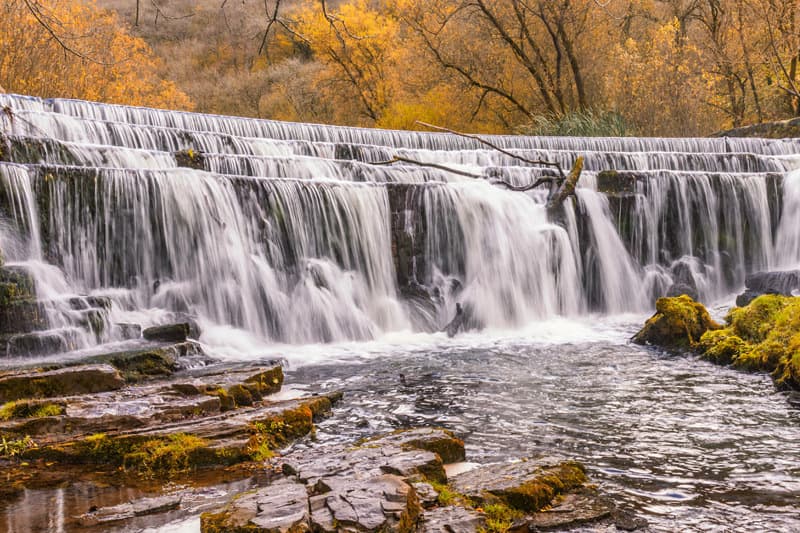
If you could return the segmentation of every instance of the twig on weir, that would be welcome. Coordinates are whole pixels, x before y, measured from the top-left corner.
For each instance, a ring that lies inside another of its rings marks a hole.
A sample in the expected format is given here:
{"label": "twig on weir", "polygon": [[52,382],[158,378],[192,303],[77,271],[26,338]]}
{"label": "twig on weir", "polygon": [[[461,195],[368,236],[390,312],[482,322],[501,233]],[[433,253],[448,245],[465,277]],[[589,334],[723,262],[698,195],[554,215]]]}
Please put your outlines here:
{"label": "twig on weir", "polygon": [[532,160],[519,155],[504,149],[477,135],[460,132],[443,127],[431,124],[421,121],[414,121],[420,125],[432,129],[452,134],[458,136],[475,140],[503,154],[526,163],[534,165],[539,165],[552,167],[557,169],[562,179],[566,179],[566,174],[557,162],[542,160]]}
{"label": "twig on weir", "polygon": [[485,176],[471,173],[461,170],[434,163],[423,162],[399,156],[395,156],[391,159],[386,161],[376,162],[372,162],[369,164],[381,166],[389,165],[400,162],[426,167],[432,168],[476,179],[484,179]]}

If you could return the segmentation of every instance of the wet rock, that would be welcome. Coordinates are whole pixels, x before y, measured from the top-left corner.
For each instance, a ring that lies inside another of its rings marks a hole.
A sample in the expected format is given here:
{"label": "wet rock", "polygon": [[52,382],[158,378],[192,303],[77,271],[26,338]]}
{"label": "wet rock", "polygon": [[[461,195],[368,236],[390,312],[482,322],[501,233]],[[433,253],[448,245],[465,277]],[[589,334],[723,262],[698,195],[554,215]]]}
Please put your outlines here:
{"label": "wet rock", "polygon": [[205,156],[202,152],[191,149],[182,150],[175,153],[175,158],[178,166],[198,170],[205,170]]}
{"label": "wet rock", "polygon": [[595,523],[612,517],[615,509],[613,503],[590,490],[578,493],[568,494],[547,510],[532,514],[516,521],[509,530],[510,533],[522,533],[530,531],[557,530],[565,530],[589,523]]}
{"label": "wet rock", "polygon": [[66,403],[62,401],[44,400],[26,400],[28,399],[8,402],[0,407],[0,420],[27,419],[38,419],[51,416],[58,416],[64,414],[66,407]]}
{"label": "wet rock", "polygon": [[642,329],[632,339],[634,343],[652,345],[672,350],[684,350],[694,348],[702,336],[706,331],[718,329],[722,327],[712,320],[706,308],[701,304],[696,302],[688,296],[684,295],[678,297],[664,298],[659,298],[656,303],[656,313],[647,321]]}
{"label": "wet rock", "polygon": [[538,458],[511,463],[486,465],[455,476],[450,483],[453,490],[483,505],[501,503],[523,512],[536,512],[551,504],[556,496],[569,492],[581,487],[588,481],[583,467],[580,463],[554,458]]}
{"label": "wet rock", "polygon": [[392,445],[407,449],[427,450],[438,454],[444,464],[447,464],[464,461],[466,457],[463,440],[456,437],[451,431],[440,428],[416,428],[407,430],[401,430],[389,435],[367,440],[366,444]]}
{"label": "wet rock", "polygon": [[63,329],[14,335],[9,337],[7,341],[6,348],[7,353],[12,356],[31,357],[66,352],[76,349],[78,345],[78,331],[73,329]]}
{"label": "wet rock", "polygon": [[279,392],[283,383],[284,379],[282,368],[280,365],[276,365],[269,369],[250,376],[245,379],[243,385],[249,389],[252,394],[263,396]]}
{"label": "wet rock", "polygon": [[0,401],[4,402],[26,398],[47,398],[85,394],[116,390],[122,388],[125,382],[114,367],[107,365],[84,365],[48,371],[26,371],[7,373],[0,376]]}
{"label": "wet rock", "polygon": [[16,334],[44,330],[48,328],[48,323],[44,307],[38,302],[31,300],[16,300],[7,303],[6,305],[0,305],[0,335]]}
{"label": "wet rock", "polygon": [[316,450],[291,453],[281,459],[282,467],[285,474],[294,476],[311,485],[328,486],[328,478],[335,476],[351,479],[366,479],[385,473],[397,475],[406,479],[445,482],[447,478],[439,455],[423,450],[407,450],[398,446],[375,443],[368,443],[358,447],[334,446]]}
{"label": "wet rock", "polygon": [[142,326],[138,324],[128,323],[118,323],[114,325],[120,337],[124,340],[133,340],[138,339],[142,337]]}
{"label": "wet rock", "polygon": [[165,495],[156,497],[136,499],[130,502],[108,507],[103,507],[78,517],[82,526],[94,526],[113,523],[130,519],[136,517],[145,516],[162,513],[180,508],[182,500],[181,495]]}
{"label": "wet rock", "polygon": [[201,518],[201,532],[206,533],[218,533],[238,531],[273,533],[299,533],[311,530],[311,524],[308,494],[305,485],[287,480],[282,480],[267,487],[244,495],[230,502],[226,508],[216,513],[204,513]]}
{"label": "wet rock", "polygon": [[613,170],[605,170],[597,173],[597,190],[602,193],[606,194],[621,195],[633,195],[636,191],[636,183],[641,180],[637,174],[629,172],[620,172]]}
{"label": "wet rock", "polygon": [[424,512],[422,520],[419,528],[422,533],[474,533],[485,530],[486,524],[485,516],[473,510],[455,506],[442,507]]}
{"label": "wet rock", "polygon": [[683,295],[687,296],[694,300],[698,300],[699,294],[696,288],[690,285],[681,283],[673,283],[668,289],[665,295],[667,297],[677,297]]}
{"label": "wet rock", "polygon": [[345,530],[395,532],[402,533],[415,531],[417,521],[422,511],[413,488],[398,475],[384,474],[366,479],[356,480],[349,477],[336,477],[327,479],[330,490],[314,499],[311,504],[313,524],[321,531],[338,531]]}
{"label": "wet rock", "polygon": [[737,297],[736,301],[736,305],[740,307],[746,306],[759,296],[766,294],[790,296],[795,292],[800,290],[800,271],[796,270],[794,271],[784,271],[762,272],[754,273],[747,276],[745,282],[746,288],[745,292]]}
{"label": "wet rock", "polygon": [[189,323],[181,323],[177,324],[172,324],[150,327],[143,330],[142,334],[144,338],[151,341],[164,342],[175,342],[177,343],[184,342],[188,339],[190,328]]}
{"label": "wet rock", "polygon": [[83,362],[110,364],[121,372],[126,381],[134,383],[150,379],[168,377],[179,369],[179,361],[182,357],[202,355],[203,351],[199,344],[190,341],[166,346],[152,346],[129,350],[118,351],[86,357]]}
{"label": "wet rock", "polygon": [[424,509],[428,509],[436,506],[438,502],[439,493],[430,483],[424,482],[415,482],[411,484],[418,496],[420,503]]}

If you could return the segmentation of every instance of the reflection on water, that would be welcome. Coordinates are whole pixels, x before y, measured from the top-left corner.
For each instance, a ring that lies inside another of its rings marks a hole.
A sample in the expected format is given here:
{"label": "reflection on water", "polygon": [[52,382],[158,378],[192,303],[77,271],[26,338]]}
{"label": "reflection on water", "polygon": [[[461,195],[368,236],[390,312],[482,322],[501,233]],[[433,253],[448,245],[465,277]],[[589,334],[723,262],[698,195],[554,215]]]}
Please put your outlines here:
{"label": "reflection on water", "polygon": [[320,424],[317,435],[322,440],[347,440],[394,428],[429,424],[449,427],[465,438],[469,461],[488,462],[545,452],[558,453],[586,462],[593,479],[622,502],[645,516],[654,530],[725,530],[733,525],[739,530],[800,531],[800,413],[785,394],[775,392],[769,376],[741,373],[688,357],[667,356],[632,346],[606,343],[548,345],[499,342],[481,349],[456,348],[398,354],[358,363],[304,367],[290,373],[287,380],[345,390],[345,399],[330,419]]}

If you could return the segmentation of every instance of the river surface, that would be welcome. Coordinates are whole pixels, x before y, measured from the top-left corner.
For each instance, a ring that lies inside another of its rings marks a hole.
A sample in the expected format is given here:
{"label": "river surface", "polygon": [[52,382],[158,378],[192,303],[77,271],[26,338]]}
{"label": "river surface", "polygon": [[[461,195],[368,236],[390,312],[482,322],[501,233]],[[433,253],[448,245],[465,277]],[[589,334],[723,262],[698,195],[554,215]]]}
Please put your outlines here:
{"label": "river surface", "polygon": [[286,382],[345,391],[345,400],[335,408],[333,417],[318,425],[318,439],[345,441],[393,428],[432,425],[449,427],[466,440],[467,460],[481,463],[554,452],[586,463],[591,478],[623,505],[649,520],[652,531],[800,531],[800,397],[776,391],[769,376],[739,372],[710,364],[691,356],[672,356],[626,343],[636,326],[609,322],[592,326],[560,324],[573,332],[586,328],[598,337],[589,342],[553,342],[543,334],[542,341],[512,337],[477,340],[470,346],[445,340],[420,347],[326,364],[306,365],[288,373]]}
{"label": "river surface", "polygon": [[[646,316],[629,316],[547,320],[522,331],[465,334],[449,340],[444,334],[397,335],[366,343],[272,347],[258,349],[242,334],[227,333],[228,348],[217,353],[230,360],[255,358],[241,350],[259,349],[266,360],[282,353],[288,365],[283,396],[323,390],[341,390],[346,393],[330,418],[318,423],[318,442],[347,442],[399,428],[442,425],[465,439],[469,463],[504,461],[544,453],[579,460],[587,466],[590,478],[619,504],[649,521],[649,531],[800,531],[800,394],[777,393],[769,376],[741,372],[709,363],[689,355],[671,355],[630,344],[628,340]],[[85,512],[88,504],[113,505],[144,495],[130,488],[79,484],[54,489],[27,491],[25,497],[5,508],[5,525],[15,530],[70,531],[79,526],[76,516]],[[198,533],[200,517],[177,514],[165,525],[168,516],[137,519],[113,530],[169,533]],[[219,486],[192,493],[196,514],[225,501],[228,488]],[[210,331],[209,339],[223,333]]]}

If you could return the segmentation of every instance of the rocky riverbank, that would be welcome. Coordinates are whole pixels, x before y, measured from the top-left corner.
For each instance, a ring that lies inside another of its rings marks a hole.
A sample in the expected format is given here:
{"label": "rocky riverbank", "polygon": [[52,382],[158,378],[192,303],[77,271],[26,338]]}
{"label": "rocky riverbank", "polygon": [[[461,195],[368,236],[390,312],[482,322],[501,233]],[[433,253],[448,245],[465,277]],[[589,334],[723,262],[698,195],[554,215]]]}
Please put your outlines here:
{"label": "rocky riverbank", "polygon": [[693,351],[706,359],[719,364],[729,365],[741,370],[766,372],[771,375],[777,388],[781,390],[800,390],[800,297],[787,296],[779,294],[765,294],[754,298],[747,306],[731,308],[725,319],[725,324],[719,324],[712,320],[706,308],[685,295],[671,298],[662,298],[657,301],[657,311],[632,340],[637,343],[656,346],[673,351]]}
{"label": "rocky riverbank", "polygon": [[[566,458],[548,457],[518,458],[502,464],[483,465],[452,476],[451,464],[465,464],[464,442],[447,430],[427,428],[403,430],[346,445],[314,444],[314,421],[327,414],[342,395],[332,393],[283,399],[279,396],[283,378],[281,367],[212,365],[143,379],[140,363],[149,366],[153,359],[107,355],[107,363],[83,363],[57,368],[32,368],[0,374],[0,432],[3,436],[0,463],[6,482],[1,492],[8,503],[22,497],[30,489],[64,488],[79,482],[99,488],[110,483],[142,496],[118,502],[98,497],[73,510],[73,525],[89,530],[163,524],[176,517],[202,514],[202,531],[518,531],[568,528],[591,521],[633,530],[643,523],[620,511],[590,482],[582,465]],[[152,355],[167,347],[147,351]],[[302,446],[291,447],[300,438]]]}

